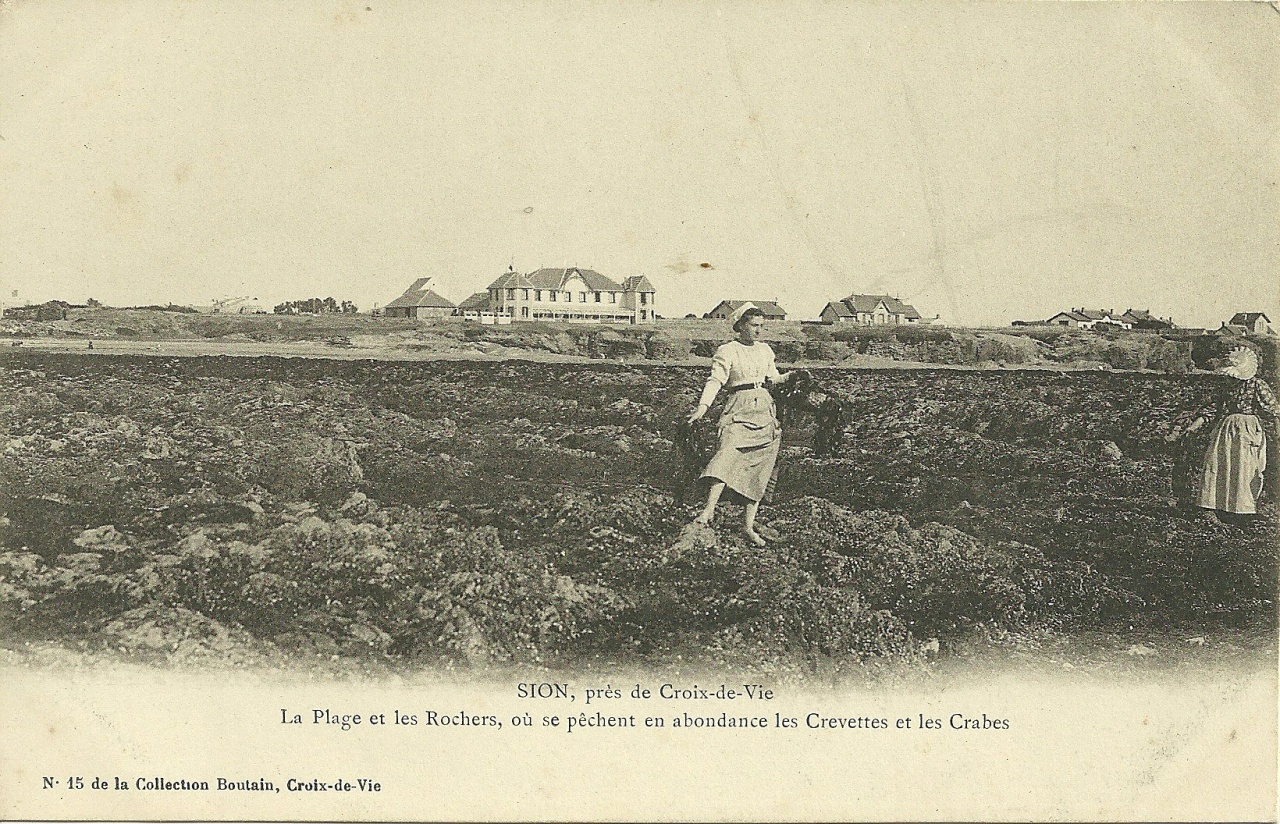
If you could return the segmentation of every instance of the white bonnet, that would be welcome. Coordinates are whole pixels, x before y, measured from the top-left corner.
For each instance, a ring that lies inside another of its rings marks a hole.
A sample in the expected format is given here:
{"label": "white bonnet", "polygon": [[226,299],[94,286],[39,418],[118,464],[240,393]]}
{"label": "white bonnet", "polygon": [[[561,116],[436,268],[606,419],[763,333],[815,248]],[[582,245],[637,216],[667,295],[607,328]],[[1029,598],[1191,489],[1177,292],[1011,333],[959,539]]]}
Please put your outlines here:
{"label": "white bonnet", "polygon": [[1249,380],[1257,374],[1258,368],[1258,358],[1256,354],[1251,348],[1241,346],[1233,349],[1227,354],[1227,365],[1220,367],[1216,372],[1241,380]]}
{"label": "white bonnet", "polygon": [[736,308],[730,316],[729,319],[731,326],[736,327],[738,323],[746,312],[753,309],[758,310],[758,307],[753,303],[749,301],[744,301],[741,305]]}

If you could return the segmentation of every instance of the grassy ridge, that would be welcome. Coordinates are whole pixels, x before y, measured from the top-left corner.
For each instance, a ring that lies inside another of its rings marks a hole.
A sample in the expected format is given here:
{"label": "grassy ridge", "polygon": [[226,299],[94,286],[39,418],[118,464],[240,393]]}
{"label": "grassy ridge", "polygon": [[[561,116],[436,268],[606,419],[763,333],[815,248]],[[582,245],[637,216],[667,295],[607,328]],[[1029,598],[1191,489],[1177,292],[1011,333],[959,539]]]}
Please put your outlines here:
{"label": "grassy ridge", "polygon": [[[423,322],[356,315],[274,315],[190,314],[149,310],[75,309],[62,321],[0,321],[0,336],[38,338],[132,341],[206,341],[222,343],[292,344],[310,342],[367,352],[374,358],[380,353],[478,353],[492,355],[532,352],[548,355],[631,360],[679,361],[708,356],[731,334],[724,322],[697,319],[660,321],[652,326],[607,326],[540,322],[488,327],[455,319]],[[1165,333],[1133,332],[1096,333],[1043,328],[953,329],[938,327],[832,327],[791,322],[770,323],[765,334],[782,362],[854,366],[891,361],[966,366],[1045,366],[1053,368],[1147,370],[1181,374],[1202,366],[1241,339],[1223,339],[1177,330]],[[1275,372],[1276,339],[1252,336],[1248,342],[1262,353],[1268,369]]]}

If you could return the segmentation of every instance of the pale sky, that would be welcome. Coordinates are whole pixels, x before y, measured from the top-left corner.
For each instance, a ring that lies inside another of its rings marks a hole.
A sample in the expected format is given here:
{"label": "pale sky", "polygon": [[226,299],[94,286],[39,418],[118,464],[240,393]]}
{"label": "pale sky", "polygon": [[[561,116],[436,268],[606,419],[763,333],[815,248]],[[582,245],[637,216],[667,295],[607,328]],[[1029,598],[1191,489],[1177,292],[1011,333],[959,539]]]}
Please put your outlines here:
{"label": "pale sky", "polygon": [[1280,105],[1280,12],[1263,3],[901,4],[749,0],[734,2],[142,2],[8,2],[0,9],[0,296],[109,303],[206,303],[217,297],[252,295],[269,302],[319,295],[385,305],[421,275],[456,303],[506,270],[577,264],[615,278],[645,273],[658,289],[658,310],[669,316],[706,312],[722,298],[778,299],[793,317],[814,317],[826,302],[856,292],[888,292],[957,324],[1006,324],[1076,306],[1146,309],[1186,325],[1215,326],[1236,311],[1263,311],[1280,322],[1280,225],[1277,128]]}

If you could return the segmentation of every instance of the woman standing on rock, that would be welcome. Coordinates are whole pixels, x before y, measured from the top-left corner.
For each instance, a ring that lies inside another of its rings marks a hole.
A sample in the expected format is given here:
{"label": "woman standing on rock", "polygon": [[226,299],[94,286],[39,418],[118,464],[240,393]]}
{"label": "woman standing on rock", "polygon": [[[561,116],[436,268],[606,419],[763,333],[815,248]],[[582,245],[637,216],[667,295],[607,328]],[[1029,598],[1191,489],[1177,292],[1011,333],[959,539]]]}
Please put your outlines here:
{"label": "woman standing on rock", "polygon": [[[1257,500],[1262,491],[1266,459],[1266,438],[1258,413],[1273,419],[1280,415],[1280,407],[1270,386],[1257,376],[1259,358],[1251,348],[1237,347],[1228,354],[1227,363],[1216,371],[1233,379],[1218,398],[1218,421],[1211,433],[1203,464],[1198,506],[1216,511],[1226,520],[1256,514]],[[1191,428],[1198,429],[1205,421],[1201,417]]]}
{"label": "woman standing on rock", "polygon": [[764,312],[757,307],[749,306],[736,312],[732,319],[738,338],[719,347],[714,355],[711,374],[706,383],[697,406],[688,419],[691,424],[704,416],[723,386],[730,394],[718,422],[719,448],[700,477],[712,480],[705,506],[694,523],[708,524],[712,521],[717,504],[726,486],[745,499],[743,530],[747,538],[758,547],[768,543],[755,527],[755,519],[760,501],[764,496],[776,462],[781,442],[781,430],[772,398],[766,386],[769,382],[782,383],[790,376],[778,373],[772,348],[759,340],[764,324]]}

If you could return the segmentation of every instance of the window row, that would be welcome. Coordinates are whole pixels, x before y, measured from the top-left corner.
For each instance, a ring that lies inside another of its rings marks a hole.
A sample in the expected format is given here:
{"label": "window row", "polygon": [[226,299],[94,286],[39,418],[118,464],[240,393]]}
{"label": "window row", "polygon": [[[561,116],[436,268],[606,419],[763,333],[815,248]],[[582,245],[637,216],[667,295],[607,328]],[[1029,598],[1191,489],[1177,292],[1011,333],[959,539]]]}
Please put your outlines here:
{"label": "window row", "polygon": [[[520,293],[520,299],[527,300],[531,299],[536,302],[544,302],[544,292],[548,302],[573,302],[575,293],[570,291],[549,290],[517,288],[506,288],[506,300],[512,301],[517,299],[517,293]],[[591,302],[600,303],[604,302],[603,295],[608,294],[608,304],[618,304],[618,293],[597,291],[589,292],[581,291],[576,293],[578,302],[584,303]],[[641,292],[640,297],[640,305],[649,305],[648,294]],[[491,294],[494,299],[498,299],[498,293],[496,289]]]}
{"label": "window row", "polygon": [[[632,319],[630,315],[579,314],[557,313],[542,311],[531,311],[528,306],[522,306],[519,312],[519,317],[526,319],[571,320],[592,320],[601,322],[618,321],[626,322]],[[638,314],[639,320],[644,321],[657,318],[656,314],[651,315],[648,311],[641,309]],[[495,314],[502,315],[512,315],[512,311],[500,311]],[[493,314],[486,312],[482,312],[477,314],[488,315]]]}

